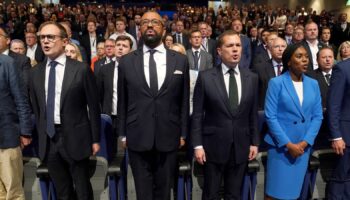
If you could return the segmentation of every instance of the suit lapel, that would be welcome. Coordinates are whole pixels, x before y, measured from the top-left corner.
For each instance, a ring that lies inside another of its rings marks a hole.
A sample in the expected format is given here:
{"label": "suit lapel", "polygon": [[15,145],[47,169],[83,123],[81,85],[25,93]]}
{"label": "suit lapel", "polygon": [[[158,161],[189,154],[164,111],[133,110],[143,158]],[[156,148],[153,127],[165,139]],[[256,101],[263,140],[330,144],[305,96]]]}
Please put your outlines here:
{"label": "suit lapel", "polygon": [[61,97],[60,101],[60,105],[61,109],[64,102],[64,100],[71,85],[72,81],[73,81],[78,68],[75,66],[71,59],[67,57],[64,73],[63,81],[62,86]]}
{"label": "suit lapel", "polygon": [[39,101],[40,102],[39,105],[45,105],[45,109],[46,107],[46,99],[45,86],[46,68],[47,59],[44,60],[44,61],[37,66],[39,70],[39,75],[35,78],[37,78],[38,87]]}
{"label": "suit lapel", "polygon": [[138,77],[137,79],[141,81],[142,82],[141,84],[146,92],[148,93],[148,95],[152,96],[152,93],[146,80],[144,71],[143,54],[143,49],[141,48],[137,49],[139,50],[134,51],[136,58],[134,61],[134,65],[133,66]]}
{"label": "suit lapel", "polygon": [[200,52],[200,63],[199,70],[202,71],[206,69],[205,67],[206,65],[206,60],[204,55],[204,51],[202,49]]}
{"label": "suit lapel", "polygon": [[287,72],[282,76],[284,77],[283,82],[284,85],[287,91],[293,102],[293,103],[303,118],[304,116],[301,105],[294,86],[290,75],[289,72]]}
{"label": "suit lapel", "polygon": [[108,71],[109,72],[108,74],[108,78],[107,82],[108,80],[110,87],[111,85],[112,93],[113,95],[114,80],[115,63],[115,62],[114,60],[112,67],[111,65],[110,68]]}
{"label": "suit lapel", "polygon": [[173,76],[174,70],[176,65],[176,61],[174,52],[172,52],[168,50],[166,50],[166,76],[164,81],[159,91],[158,90],[158,95],[160,95],[167,87],[167,86],[171,80]]}
{"label": "suit lapel", "polygon": [[245,71],[245,70],[240,69],[241,83],[241,99],[237,109],[234,112],[233,110],[233,115],[235,115],[239,113],[242,107],[243,103],[244,103],[247,96],[249,86],[249,76]]}
{"label": "suit lapel", "polygon": [[187,51],[188,59],[190,67],[191,70],[195,70],[194,61],[194,57],[191,49],[190,49],[188,50]]}
{"label": "suit lapel", "polygon": [[266,67],[265,69],[267,74],[269,78],[272,78],[276,76],[275,72],[274,67],[271,60],[270,59],[266,62],[268,63],[270,67]]}
{"label": "suit lapel", "polygon": [[212,75],[213,81],[215,84],[217,88],[217,90],[223,101],[229,113],[232,115],[232,114],[229,102],[228,95],[227,93],[225,84],[222,72],[222,68],[221,65],[217,67],[215,71],[212,72]]}

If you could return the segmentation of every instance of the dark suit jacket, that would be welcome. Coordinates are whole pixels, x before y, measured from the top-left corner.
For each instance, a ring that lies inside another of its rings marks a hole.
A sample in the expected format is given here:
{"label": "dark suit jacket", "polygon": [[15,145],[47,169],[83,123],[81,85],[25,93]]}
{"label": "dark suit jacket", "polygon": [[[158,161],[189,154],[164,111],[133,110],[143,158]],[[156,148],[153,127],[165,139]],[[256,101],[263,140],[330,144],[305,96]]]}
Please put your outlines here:
{"label": "dark suit jacket", "polygon": [[14,52],[10,50],[8,55],[14,59],[14,64],[17,68],[20,73],[20,76],[23,78],[25,85],[28,85],[28,74],[31,67],[30,60],[27,56],[20,54]]}
{"label": "dark suit jacket", "polygon": [[[100,109],[96,92],[97,88],[95,78],[89,68],[83,63],[67,58],[61,94],[61,100],[60,111],[63,139],[64,137],[64,146],[73,160],[80,160],[89,157],[91,154],[91,144],[100,142]],[[33,68],[32,69],[30,75],[30,92],[33,110],[35,115],[39,141],[39,157],[44,160],[47,150],[46,115],[45,75],[46,67],[46,60]]]}
{"label": "dark suit jacket", "polygon": [[[182,45],[184,46],[186,50],[190,48],[191,48],[191,43],[190,45],[189,39],[186,35],[182,33]],[[173,36],[173,39],[174,43],[179,43],[181,44],[178,40],[177,42],[177,38],[175,33]]]}
{"label": "dark suit jacket", "polygon": [[14,65],[15,63],[11,57],[1,54],[0,57],[0,149],[13,148],[19,146],[20,142],[19,138],[20,134],[25,135],[31,135],[32,127],[31,115],[31,111],[27,95],[26,89],[17,69]]}
{"label": "dark suit jacket", "polygon": [[319,69],[317,69],[310,73],[310,76],[318,81],[318,84],[320,89],[322,100],[322,107],[325,108],[327,104],[327,99],[328,87],[329,87],[321,70]]}
{"label": "dark suit jacket", "polygon": [[341,43],[345,41],[350,40],[350,23],[347,22],[347,25],[345,30],[343,32],[343,30],[340,23],[335,24],[334,29],[333,27],[332,37],[332,41],[335,45],[339,47]]}
{"label": "dark suit jacket", "polygon": [[[83,46],[86,52],[86,57],[87,57],[86,59],[89,65],[90,65],[91,61],[91,43],[89,34],[86,34],[81,37],[81,41],[80,42],[81,46]],[[104,41],[104,38],[96,34],[96,47],[98,43]]]}
{"label": "dark suit jacket", "polygon": [[274,67],[271,59],[266,59],[257,64],[252,66],[252,71],[254,72],[258,75],[259,81],[259,88],[258,92],[259,96],[258,106],[259,110],[264,110],[265,100],[266,92],[268,87],[268,83],[270,80],[276,76],[274,69]]}
{"label": "dark suit jacket", "polygon": [[105,65],[106,59],[106,57],[105,57],[101,59],[96,61],[94,64],[94,73],[96,77],[98,75],[100,70],[101,70],[103,65]]}
{"label": "dark suit jacket", "polygon": [[[199,70],[202,71],[213,67],[213,63],[212,56],[210,54],[203,50],[200,50],[200,63]],[[193,54],[192,49],[188,49],[186,52],[187,57],[189,62],[189,67],[191,70],[195,70],[194,58]]]}
{"label": "dark suit jacket", "polygon": [[208,39],[208,51],[206,51],[212,55],[213,62],[216,67],[215,62],[216,64],[218,59],[217,48],[217,41],[213,39]]}
{"label": "dark suit jacket", "polygon": [[42,49],[40,44],[38,44],[35,52],[35,61],[38,63],[40,63],[44,61],[45,57],[45,55]]}
{"label": "dark suit jacket", "polygon": [[256,66],[257,66],[262,62],[266,62],[264,61],[269,60],[271,59],[269,55],[267,49],[266,51],[262,45],[258,45],[260,46],[256,47],[255,52],[252,59],[251,67]]}
{"label": "dark suit jacket", "polygon": [[239,66],[246,66],[248,68],[250,67],[252,56],[251,45],[250,41],[248,37],[244,35],[240,35],[241,40],[242,44],[242,56],[240,61]]}
{"label": "dark suit jacket", "polygon": [[[307,51],[309,56],[309,59],[308,72],[307,71],[308,74],[313,72],[311,71],[314,71],[313,66],[313,60],[311,51],[309,46],[307,42],[305,41],[307,40],[303,40],[302,43],[304,47],[305,47]],[[319,42],[318,44],[318,48],[321,49],[324,45],[323,43]]]}
{"label": "dark suit jacket", "polygon": [[245,67],[240,67],[241,80],[242,84],[242,94],[240,104],[235,111],[231,111],[223,77],[221,65],[219,66],[199,73],[194,92],[194,104],[191,127],[191,137],[194,147],[203,145],[206,155],[207,161],[219,163],[225,163],[229,158],[231,147],[233,145],[234,156],[236,163],[242,163],[248,160],[249,149],[250,145],[258,145],[259,142],[257,120],[258,116],[257,107],[257,94],[258,80],[257,76]]}
{"label": "dark suit jacket", "polygon": [[166,76],[164,82],[157,95],[153,95],[145,79],[142,48],[123,56],[119,63],[118,72],[118,115],[119,119],[118,126],[118,132],[120,136],[126,136],[128,148],[134,151],[148,151],[154,148],[158,151],[163,152],[175,151],[179,147],[180,136],[185,137],[188,132],[189,106],[189,71],[187,57],[172,50],[166,50]]}
{"label": "dark suit jacket", "polygon": [[99,90],[100,97],[100,101],[102,108],[102,113],[106,114],[111,115],[112,109],[113,88],[114,75],[115,67],[115,61],[112,62],[107,64],[102,67],[99,71],[97,75],[98,90]]}
{"label": "dark suit jacket", "polygon": [[350,60],[346,60],[336,64],[336,65],[332,70],[331,83],[328,92],[327,106],[328,118],[328,123],[330,131],[330,136],[332,139],[342,137],[348,148],[350,143],[350,123],[349,125],[350,117],[350,95],[348,95],[350,91],[350,70],[349,66],[350,64]]}

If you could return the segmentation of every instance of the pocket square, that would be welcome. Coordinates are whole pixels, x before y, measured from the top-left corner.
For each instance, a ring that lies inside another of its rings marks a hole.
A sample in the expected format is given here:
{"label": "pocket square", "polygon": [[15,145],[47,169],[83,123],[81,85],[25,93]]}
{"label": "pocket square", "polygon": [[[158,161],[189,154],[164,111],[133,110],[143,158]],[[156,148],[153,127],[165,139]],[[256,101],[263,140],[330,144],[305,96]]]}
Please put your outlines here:
{"label": "pocket square", "polygon": [[183,74],[183,72],[178,70],[176,70],[175,69],[174,74]]}

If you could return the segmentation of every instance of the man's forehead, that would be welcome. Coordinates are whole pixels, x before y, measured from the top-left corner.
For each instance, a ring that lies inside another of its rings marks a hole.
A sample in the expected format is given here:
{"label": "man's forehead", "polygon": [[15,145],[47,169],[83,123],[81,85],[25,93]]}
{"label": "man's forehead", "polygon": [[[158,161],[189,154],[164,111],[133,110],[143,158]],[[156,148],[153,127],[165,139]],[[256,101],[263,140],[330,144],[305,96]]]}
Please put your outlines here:
{"label": "man's forehead", "polygon": [[40,30],[40,34],[49,34],[47,33],[55,34],[59,34],[60,31],[59,28],[54,25],[50,24],[48,25],[47,25],[41,28],[43,29]]}
{"label": "man's forehead", "polygon": [[152,19],[150,20],[155,19],[156,19],[160,20],[161,18],[162,17],[158,14],[153,12],[148,12],[150,13],[145,13],[142,17],[142,19]]}

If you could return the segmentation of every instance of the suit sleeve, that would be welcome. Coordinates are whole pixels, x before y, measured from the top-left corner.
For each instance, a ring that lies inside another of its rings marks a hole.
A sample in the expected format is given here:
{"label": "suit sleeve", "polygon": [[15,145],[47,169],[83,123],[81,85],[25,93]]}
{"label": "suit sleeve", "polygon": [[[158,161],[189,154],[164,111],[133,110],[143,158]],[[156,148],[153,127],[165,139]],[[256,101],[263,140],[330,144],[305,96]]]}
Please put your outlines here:
{"label": "suit sleeve", "polygon": [[[258,95],[253,95],[254,97],[253,103],[250,110],[249,119],[250,135],[251,139],[250,141],[251,145],[258,146],[259,144],[259,140],[258,121]],[[257,75],[253,74],[254,75],[252,79],[252,89],[254,92],[254,94],[258,94],[258,79]]]}
{"label": "suit sleeve", "polygon": [[193,100],[193,111],[191,125],[191,136],[192,146],[194,147],[202,145],[202,124],[204,109],[205,98],[204,91],[204,83],[202,79],[202,72],[199,72],[194,91]]}
{"label": "suit sleeve", "polygon": [[278,107],[279,95],[281,88],[280,88],[281,83],[276,81],[273,79],[269,81],[269,83],[265,100],[265,116],[269,129],[269,134],[271,134],[271,137],[277,140],[277,145],[278,147],[282,147],[291,141],[280,125],[278,119],[277,120]]}
{"label": "suit sleeve", "polygon": [[31,63],[29,58],[27,57],[24,58],[23,69],[23,79],[26,87],[27,86],[29,85],[29,72],[31,68]]}
{"label": "suit sleeve", "polygon": [[312,111],[311,122],[306,133],[304,137],[304,141],[306,141],[309,145],[313,145],[314,143],[314,141],[318,133],[322,122],[323,116],[322,103],[321,96],[318,84],[316,81],[312,81],[315,82],[313,91],[316,93],[316,97],[315,102],[313,105]]}
{"label": "suit sleeve", "polygon": [[189,66],[188,61],[186,56],[183,56],[184,64],[184,69],[183,90],[181,112],[181,137],[186,138],[187,135],[189,130],[188,128],[189,114],[189,101],[190,91],[189,72]]}
{"label": "suit sleeve", "polygon": [[331,81],[330,86],[328,92],[327,106],[328,118],[328,124],[330,132],[330,137],[331,139],[338,138],[342,137],[342,134],[340,130],[340,118],[342,106],[343,99],[344,99],[346,84],[347,80],[346,79],[345,74],[342,70],[342,69],[337,66],[335,66],[332,71]]}
{"label": "suit sleeve", "polygon": [[99,104],[98,96],[98,92],[95,78],[90,68],[84,64],[83,69],[85,73],[84,74],[84,85],[85,93],[88,105],[89,116],[91,125],[92,138],[92,142],[95,143],[99,143],[100,141],[100,128],[101,124],[100,116],[101,112]]}
{"label": "suit sleeve", "polygon": [[118,132],[119,136],[124,137],[126,136],[126,118],[127,98],[127,94],[125,76],[125,62],[123,58],[120,61],[118,68],[118,75],[117,94],[117,100],[118,98],[117,104],[118,128]]}
{"label": "suit sleeve", "polygon": [[[16,67],[14,67],[14,63],[11,58],[11,60],[7,65],[9,82],[9,86],[11,91],[11,95],[12,95],[16,105],[17,113],[19,118],[21,134],[24,135],[28,135],[30,136],[32,131],[31,110],[29,103],[26,87],[25,87],[22,79],[21,79]],[[6,64],[5,61],[4,64]]]}
{"label": "suit sleeve", "polygon": [[97,81],[97,85],[98,89],[99,97],[100,106],[102,107],[103,106],[104,90],[104,73],[103,71],[105,70],[100,70],[96,76],[95,76]]}

